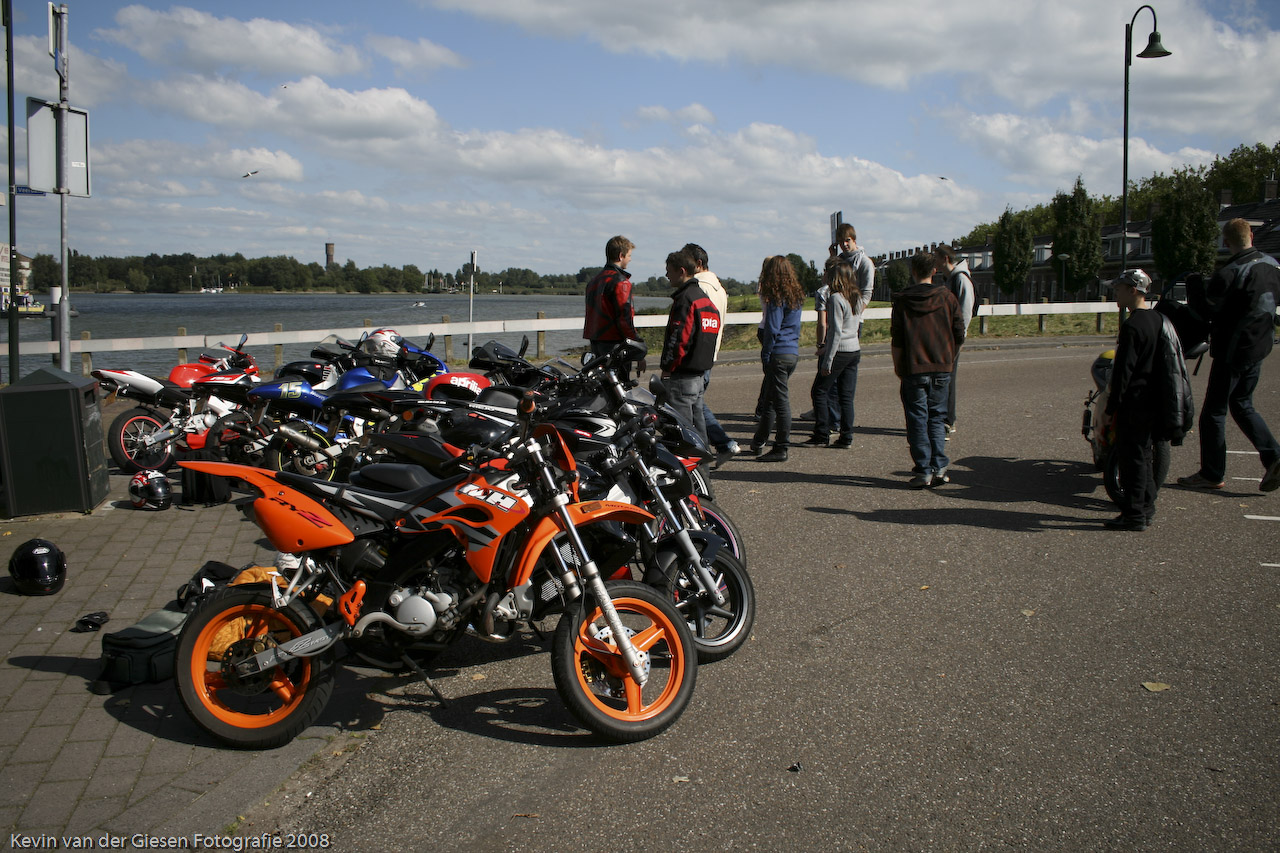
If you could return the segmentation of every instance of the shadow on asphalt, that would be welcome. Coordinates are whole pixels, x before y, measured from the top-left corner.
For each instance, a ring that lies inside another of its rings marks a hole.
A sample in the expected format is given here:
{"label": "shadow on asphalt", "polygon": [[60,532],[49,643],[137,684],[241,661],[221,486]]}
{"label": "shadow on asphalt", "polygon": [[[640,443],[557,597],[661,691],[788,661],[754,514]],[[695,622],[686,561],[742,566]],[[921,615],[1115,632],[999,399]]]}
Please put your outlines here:
{"label": "shadow on asphalt", "polygon": [[531,686],[523,688],[504,688],[449,698],[447,706],[443,706],[429,697],[419,706],[441,727],[496,740],[529,745],[579,749],[602,747],[606,742],[584,730],[570,714],[555,689]]}

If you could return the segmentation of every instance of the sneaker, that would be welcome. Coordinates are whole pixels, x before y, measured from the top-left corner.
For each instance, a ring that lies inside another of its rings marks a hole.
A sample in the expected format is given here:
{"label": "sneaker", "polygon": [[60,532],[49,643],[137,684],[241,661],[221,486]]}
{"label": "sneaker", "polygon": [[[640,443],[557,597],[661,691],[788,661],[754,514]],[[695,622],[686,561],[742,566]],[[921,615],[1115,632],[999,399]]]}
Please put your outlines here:
{"label": "sneaker", "polygon": [[724,449],[717,452],[715,458],[714,471],[735,456],[740,452],[740,448],[737,443],[731,441]]}
{"label": "sneaker", "polygon": [[786,447],[779,446],[775,445],[771,450],[758,458],[759,462],[785,462],[788,458],[788,451]]}
{"label": "sneaker", "polygon": [[1199,472],[1192,475],[1178,478],[1177,483],[1181,486],[1188,488],[1196,488],[1214,490],[1219,490],[1223,488],[1225,484],[1223,481],[1215,482],[1203,477]]}
{"label": "sneaker", "polygon": [[1270,492],[1280,488],[1280,460],[1278,460],[1268,467],[1266,472],[1259,485],[1259,490],[1265,492]]}
{"label": "sneaker", "polygon": [[813,420],[815,417],[815,411],[811,409],[803,413],[798,416],[798,419],[803,420]]}
{"label": "sneaker", "polygon": [[1121,530],[1126,531],[1141,532],[1146,530],[1148,525],[1145,519],[1129,519],[1122,515],[1111,519],[1107,519],[1104,523],[1104,527],[1110,530]]}
{"label": "sneaker", "polygon": [[748,454],[754,456],[759,456],[763,451],[763,444],[752,443],[749,448]]}
{"label": "sneaker", "polygon": [[801,444],[805,446],[825,447],[829,445],[829,437],[825,435],[814,435]]}
{"label": "sneaker", "polygon": [[839,449],[848,449],[852,447],[852,438],[841,437],[830,445],[832,448]]}
{"label": "sneaker", "polygon": [[909,487],[915,489],[923,489],[929,487],[933,481],[933,474],[926,472],[913,476],[908,483]]}
{"label": "sneaker", "polygon": [[950,479],[946,467],[934,473],[930,485],[934,487],[950,483]]}

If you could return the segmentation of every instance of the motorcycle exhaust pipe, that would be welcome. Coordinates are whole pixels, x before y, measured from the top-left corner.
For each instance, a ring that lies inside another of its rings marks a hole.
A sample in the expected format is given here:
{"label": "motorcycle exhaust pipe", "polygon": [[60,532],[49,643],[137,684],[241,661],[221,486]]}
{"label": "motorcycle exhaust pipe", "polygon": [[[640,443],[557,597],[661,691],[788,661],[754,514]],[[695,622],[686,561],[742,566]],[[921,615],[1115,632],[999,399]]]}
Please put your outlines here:
{"label": "motorcycle exhaust pipe", "polygon": [[325,449],[324,445],[312,437],[301,432],[287,425],[283,425],[278,428],[278,433],[292,442],[309,450],[318,452]]}

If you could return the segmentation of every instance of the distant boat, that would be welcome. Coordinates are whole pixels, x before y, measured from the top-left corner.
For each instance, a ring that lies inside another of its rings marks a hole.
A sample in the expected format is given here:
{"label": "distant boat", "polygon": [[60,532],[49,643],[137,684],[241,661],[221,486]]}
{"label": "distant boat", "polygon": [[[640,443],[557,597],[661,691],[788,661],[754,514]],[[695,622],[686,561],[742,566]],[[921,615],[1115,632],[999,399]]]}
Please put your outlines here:
{"label": "distant boat", "polygon": [[215,287],[202,287],[200,291],[202,293],[213,293],[220,294],[224,292],[224,288],[220,286]]}
{"label": "distant boat", "polygon": [[[35,301],[33,296],[28,292],[20,290],[17,296],[18,300],[15,309],[19,317],[45,317],[45,306],[41,303]],[[9,317],[10,299],[10,292],[5,288],[2,292],[2,302],[0,302],[0,317]]]}

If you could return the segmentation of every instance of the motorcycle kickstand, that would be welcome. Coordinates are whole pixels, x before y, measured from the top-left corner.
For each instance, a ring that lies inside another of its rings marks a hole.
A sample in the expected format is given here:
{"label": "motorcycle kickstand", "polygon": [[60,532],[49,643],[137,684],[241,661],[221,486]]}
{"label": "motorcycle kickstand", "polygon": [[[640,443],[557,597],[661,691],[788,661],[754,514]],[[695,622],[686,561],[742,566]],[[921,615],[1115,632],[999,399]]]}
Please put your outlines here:
{"label": "motorcycle kickstand", "polygon": [[428,687],[440,703],[442,707],[448,707],[448,701],[429,677],[414,660],[407,655],[407,653],[402,653],[401,660],[413,670]]}

